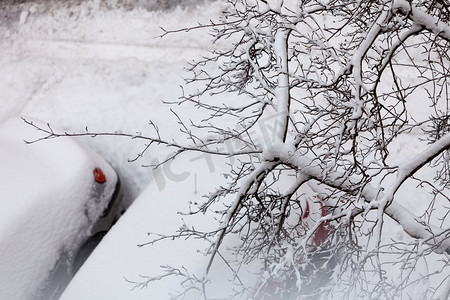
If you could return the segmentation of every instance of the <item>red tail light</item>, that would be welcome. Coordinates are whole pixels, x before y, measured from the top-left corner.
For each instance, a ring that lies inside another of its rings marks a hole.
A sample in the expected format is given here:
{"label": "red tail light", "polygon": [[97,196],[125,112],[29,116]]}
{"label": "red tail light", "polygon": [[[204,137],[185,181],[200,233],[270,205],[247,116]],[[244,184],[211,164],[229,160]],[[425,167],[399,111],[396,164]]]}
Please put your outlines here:
{"label": "red tail light", "polygon": [[306,206],[304,210],[302,218],[304,218],[304,219],[308,217],[310,212],[310,209],[308,200],[306,200]]}
{"label": "red tail light", "polygon": [[102,170],[99,168],[95,168],[93,171],[94,177],[96,182],[102,184],[106,182],[106,177]]}

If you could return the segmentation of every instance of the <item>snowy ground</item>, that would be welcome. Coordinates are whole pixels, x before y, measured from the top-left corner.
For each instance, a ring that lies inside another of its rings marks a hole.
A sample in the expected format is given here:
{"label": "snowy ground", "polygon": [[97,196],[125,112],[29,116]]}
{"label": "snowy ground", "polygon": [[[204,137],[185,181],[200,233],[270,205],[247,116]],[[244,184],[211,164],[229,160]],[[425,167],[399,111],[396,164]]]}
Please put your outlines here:
{"label": "snowy ground", "polygon": [[[171,120],[168,106],[162,106],[162,101],[176,100],[181,93],[179,86],[182,82],[182,69],[186,62],[200,56],[209,46],[209,36],[200,30],[197,34],[169,36],[163,39],[157,38],[162,32],[160,26],[170,29],[195,25],[197,21],[207,21],[210,16],[218,14],[222,6],[216,4],[200,9],[196,6],[164,12],[152,12],[142,9],[129,10],[123,9],[110,9],[96,1],[85,1],[79,5],[57,5],[52,9],[40,2],[27,2],[12,9],[9,17],[0,22],[0,34],[3,38],[0,47],[0,89],[1,93],[0,110],[0,122],[11,116],[18,115],[32,116],[69,131],[83,131],[87,126],[90,131],[117,131],[146,134],[150,132],[149,119],[160,125],[161,133],[172,134],[174,128],[164,128]],[[124,183],[127,200],[134,199],[153,176],[151,168],[141,168],[155,159],[163,159],[166,155],[163,150],[158,153],[148,153],[144,158],[130,164],[126,161],[136,157],[144,147],[143,143],[122,138],[86,138],[87,142],[110,161],[119,173]]]}

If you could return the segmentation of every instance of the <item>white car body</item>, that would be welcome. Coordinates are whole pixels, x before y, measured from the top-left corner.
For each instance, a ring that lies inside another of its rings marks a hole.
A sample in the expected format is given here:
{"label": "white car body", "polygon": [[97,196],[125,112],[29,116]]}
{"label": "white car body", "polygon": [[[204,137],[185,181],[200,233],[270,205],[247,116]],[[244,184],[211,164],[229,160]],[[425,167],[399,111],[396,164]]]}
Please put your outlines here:
{"label": "white car body", "polygon": [[[0,127],[0,174],[1,196],[0,225],[0,299],[50,299],[59,295],[72,275],[72,263],[75,259],[80,248],[91,236],[110,227],[114,216],[107,216],[108,220],[104,224],[97,222],[108,206],[115,191],[118,180],[117,175],[110,165],[94,152],[70,138],[51,139],[28,144],[23,141],[32,141],[41,138],[44,134],[18,117],[6,121]],[[96,183],[93,172],[94,168],[100,168],[107,181],[101,184]],[[37,123],[41,126],[46,123]]]}

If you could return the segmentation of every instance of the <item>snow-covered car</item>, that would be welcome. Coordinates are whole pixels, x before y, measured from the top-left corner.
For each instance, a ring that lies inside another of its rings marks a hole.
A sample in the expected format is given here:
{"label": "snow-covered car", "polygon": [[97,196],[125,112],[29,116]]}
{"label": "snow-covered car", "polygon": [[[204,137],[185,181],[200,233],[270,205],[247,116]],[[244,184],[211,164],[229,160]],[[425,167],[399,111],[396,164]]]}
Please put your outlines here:
{"label": "snow-covered car", "polygon": [[[305,253],[301,256],[302,261],[297,262],[303,265],[297,269],[291,266],[282,272],[272,277],[267,278],[267,273],[262,277],[256,286],[255,291],[250,299],[257,300],[290,299],[319,299],[319,293],[320,289],[327,286],[330,282],[336,263],[340,259],[339,254],[332,246],[332,240],[338,238],[339,234],[333,224],[329,221],[320,223],[307,241],[307,247]],[[319,219],[326,216],[331,213],[331,209],[324,206],[320,193],[320,189],[315,183],[307,183],[302,188],[302,194],[301,205],[302,213],[301,217],[298,221],[305,230],[309,230],[315,227]],[[298,290],[299,279],[302,279],[302,289]],[[300,268],[301,272],[297,272]]]}
{"label": "snow-covered car", "polygon": [[[110,228],[118,216],[122,195],[118,176],[110,165],[93,151],[74,139],[68,138],[51,139],[28,144],[24,141],[34,141],[44,136],[41,132],[20,118],[12,118],[0,125],[0,175],[1,197],[0,222],[0,299],[22,300],[33,299],[57,299],[94,246]],[[46,125],[34,119],[32,124]]]}
{"label": "snow-covered car", "polygon": [[[206,290],[208,299],[227,299],[233,295],[233,299],[251,299],[265,300],[281,299],[272,291],[278,287],[286,288],[285,282],[269,282],[266,288],[255,294],[257,287],[261,285],[261,263],[256,261],[239,268],[239,282],[250,289],[240,298],[234,294],[236,274],[229,264],[220,259],[214,262],[203,290],[194,285],[198,283],[191,281],[182,276],[184,270],[194,278],[202,278],[210,258],[204,251],[210,248],[211,243],[200,238],[172,238],[154,242],[162,233],[170,237],[183,226],[212,231],[217,228],[217,216],[212,209],[204,214],[187,215],[188,207],[202,200],[202,196],[213,190],[223,182],[223,174],[228,170],[226,164],[229,160],[223,157],[206,157],[193,153],[186,154],[182,157],[174,160],[161,171],[134,202],[102,241],[70,283],[62,295],[60,300],[86,300],[90,299],[127,300],[155,299],[160,300],[170,300],[185,292],[183,299],[203,299],[202,292]],[[318,200],[320,195],[307,184],[302,193],[303,220],[312,226],[314,221],[328,213]],[[332,234],[329,222],[324,222],[312,238],[311,246],[323,245],[326,239]],[[229,255],[225,249],[231,249],[242,242],[237,236],[224,241],[222,255]],[[181,271],[178,276],[166,276],[167,265]],[[176,180],[171,174],[185,174]],[[201,184],[197,184],[196,178],[202,178]],[[318,260],[317,269],[324,265]],[[208,169],[209,163],[213,165],[215,169]],[[321,279],[326,280],[327,271]]]}

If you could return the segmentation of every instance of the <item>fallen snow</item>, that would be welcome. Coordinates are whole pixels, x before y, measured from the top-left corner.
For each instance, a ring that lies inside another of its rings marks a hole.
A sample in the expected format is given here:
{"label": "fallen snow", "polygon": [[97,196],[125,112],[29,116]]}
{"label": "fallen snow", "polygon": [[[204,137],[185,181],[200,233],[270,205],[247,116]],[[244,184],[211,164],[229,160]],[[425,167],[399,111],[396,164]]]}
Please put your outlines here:
{"label": "fallen snow", "polygon": [[[184,82],[182,69],[186,62],[198,57],[210,47],[210,37],[203,31],[193,34],[170,35],[162,39],[158,37],[163,33],[159,26],[170,29],[196,25],[198,21],[207,22],[211,16],[218,14],[223,6],[216,3],[200,9],[196,7],[180,9],[166,13],[141,10],[111,10],[95,5],[95,1],[84,1],[78,5],[58,5],[52,10],[51,5],[26,3],[19,6],[22,11],[32,11],[24,23],[14,19],[6,25],[0,22],[0,36],[4,37],[0,47],[0,89],[1,93],[0,108],[0,122],[13,115],[30,115],[56,125],[67,131],[84,131],[86,127],[91,131],[119,131],[132,133],[153,134],[149,119],[157,123],[162,134],[169,137],[179,132],[171,126],[163,127],[171,121],[177,121],[170,113],[169,107],[162,105],[162,101],[174,101],[181,95],[180,85]],[[151,169],[140,166],[149,164],[155,159],[163,160],[168,152],[148,153],[134,164],[126,162],[136,158],[144,148],[144,142],[120,138],[85,138],[86,142],[94,149],[108,159],[119,173],[124,183],[125,195],[129,202],[137,196],[154,175]]]}
{"label": "fallen snow", "polygon": [[[164,12],[151,12],[143,10],[106,9],[98,6],[98,1],[84,1],[79,5],[57,7],[49,10],[40,5],[24,3],[12,23],[0,23],[0,36],[4,37],[0,46],[0,122],[14,115],[31,115],[57,125],[67,131],[84,131],[86,126],[91,131],[118,131],[153,135],[149,120],[158,124],[162,135],[171,138],[179,135],[175,119],[161,100],[171,101],[181,95],[178,86],[183,83],[181,71],[186,62],[199,57],[211,47],[209,35],[202,31],[169,35],[163,39],[155,38],[161,34],[160,26],[170,29],[181,28],[214,19],[222,11],[223,3],[215,2],[203,6]],[[202,157],[185,156],[168,167],[155,171],[140,166],[164,159],[170,150],[162,148],[156,152],[148,152],[140,159],[129,164],[127,160],[137,157],[145,146],[142,141],[120,138],[97,137],[83,139],[106,158],[121,175],[129,203],[143,191],[141,195],[106,237],[80,271],[63,296],[64,300],[115,299],[169,299],[169,289],[180,289],[178,277],[159,282],[142,289],[127,281],[144,282],[147,276],[162,275],[160,265],[167,264],[189,267],[200,275],[208,260],[197,249],[204,250],[205,243],[197,240],[163,242],[155,246],[138,247],[137,245],[151,240],[147,232],[174,232],[181,223],[181,216],[177,212],[186,210],[190,201],[195,201],[221,183],[222,162],[215,161],[211,170],[211,162]],[[420,151],[423,145],[411,144],[410,138],[406,137],[391,149],[400,160]],[[413,212],[419,213],[427,207],[429,199],[421,199],[422,195],[409,193],[407,184],[404,192],[409,198],[401,202]],[[227,289],[228,278],[216,274],[213,281],[218,295]],[[399,225],[391,224],[392,235],[399,239],[408,239]],[[194,218],[189,222],[198,222],[202,226],[212,226],[215,222],[209,217],[201,221]],[[197,118],[195,110],[184,109],[182,113]],[[220,267],[215,270],[220,273]]]}

